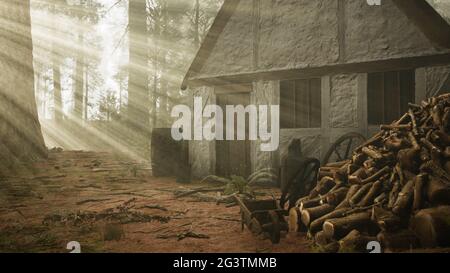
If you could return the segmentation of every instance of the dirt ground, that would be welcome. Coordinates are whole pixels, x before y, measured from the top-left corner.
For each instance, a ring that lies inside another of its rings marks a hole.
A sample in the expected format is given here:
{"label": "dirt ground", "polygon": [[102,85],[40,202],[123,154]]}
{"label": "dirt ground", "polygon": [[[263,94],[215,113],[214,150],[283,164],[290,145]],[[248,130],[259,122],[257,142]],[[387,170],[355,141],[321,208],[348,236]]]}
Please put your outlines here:
{"label": "dirt ground", "polygon": [[[214,202],[205,202],[194,196],[176,198],[175,193],[184,189],[202,187],[199,182],[187,185],[178,184],[173,178],[155,178],[151,176],[151,170],[140,164],[106,153],[100,153],[76,151],[52,151],[47,161],[25,166],[21,175],[11,175],[0,179],[0,252],[70,252],[65,248],[69,241],[79,241],[82,252],[237,252],[260,252],[264,253],[277,252],[311,252],[310,243],[302,236],[294,237],[284,235],[280,244],[274,245],[268,240],[253,236],[247,229],[241,231],[239,207],[228,207],[224,204],[218,205]],[[274,189],[257,189],[269,198],[273,194],[280,194]]]}

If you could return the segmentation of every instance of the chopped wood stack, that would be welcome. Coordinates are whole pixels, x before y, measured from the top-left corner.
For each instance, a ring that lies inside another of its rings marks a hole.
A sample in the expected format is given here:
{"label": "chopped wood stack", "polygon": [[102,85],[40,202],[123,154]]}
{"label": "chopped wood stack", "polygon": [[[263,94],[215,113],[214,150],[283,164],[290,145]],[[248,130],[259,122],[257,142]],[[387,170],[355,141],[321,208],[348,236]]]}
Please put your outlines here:
{"label": "chopped wood stack", "polygon": [[383,247],[395,250],[416,247],[429,247],[450,246],[450,113],[450,93],[426,100],[419,105],[410,104],[409,111],[397,121],[389,125],[381,125],[381,131],[355,150],[351,160],[329,164],[321,168],[316,186],[307,197],[300,199],[289,214],[289,226],[290,232],[308,231],[315,239],[316,243],[325,249],[345,251],[364,251],[368,241],[379,240]]}

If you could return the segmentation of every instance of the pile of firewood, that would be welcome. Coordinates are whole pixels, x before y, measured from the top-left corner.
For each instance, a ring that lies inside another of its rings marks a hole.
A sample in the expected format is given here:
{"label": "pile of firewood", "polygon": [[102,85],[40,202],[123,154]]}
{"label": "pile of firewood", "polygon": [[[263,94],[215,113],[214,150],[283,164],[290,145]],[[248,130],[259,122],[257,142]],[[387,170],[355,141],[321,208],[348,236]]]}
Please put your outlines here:
{"label": "pile of firewood", "polygon": [[289,213],[289,226],[290,232],[306,231],[324,251],[364,251],[369,241],[379,241],[385,249],[398,250],[416,248],[450,247],[450,93],[423,101],[421,105],[409,104],[409,112],[391,125],[382,125],[379,133],[354,150],[351,160],[329,164],[320,169],[317,185],[308,196],[299,200]]}

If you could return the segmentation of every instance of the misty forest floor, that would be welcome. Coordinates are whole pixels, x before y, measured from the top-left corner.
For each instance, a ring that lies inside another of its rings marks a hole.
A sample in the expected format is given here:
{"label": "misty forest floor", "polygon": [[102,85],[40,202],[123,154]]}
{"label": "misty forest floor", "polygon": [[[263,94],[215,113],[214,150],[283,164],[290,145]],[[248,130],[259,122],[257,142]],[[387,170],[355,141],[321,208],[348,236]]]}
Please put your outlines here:
{"label": "misty forest floor", "polygon": [[[309,242],[302,236],[296,237],[284,236],[280,244],[274,245],[268,240],[253,236],[247,229],[241,231],[239,207],[228,207],[223,204],[218,205],[214,202],[205,202],[194,196],[176,198],[174,192],[204,186],[197,183],[185,185],[179,184],[172,178],[153,178],[149,169],[138,163],[107,153],[72,151],[52,151],[48,160],[28,166],[19,174],[0,178],[0,252],[68,252],[66,246],[69,241],[78,241],[81,245],[81,252],[307,252],[311,251]],[[259,189],[270,198],[271,194],[280,194],[274,189]]]}

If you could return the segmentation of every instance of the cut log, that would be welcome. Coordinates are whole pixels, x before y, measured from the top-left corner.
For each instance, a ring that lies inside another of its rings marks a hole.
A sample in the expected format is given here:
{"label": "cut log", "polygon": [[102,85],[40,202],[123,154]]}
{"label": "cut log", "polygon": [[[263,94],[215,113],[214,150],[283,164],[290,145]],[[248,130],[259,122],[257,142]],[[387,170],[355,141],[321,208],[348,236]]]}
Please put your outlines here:
{"label": "cut log", "polygon": [[346,208],[350,207],[350,205],[349,201],[351,197],[353,197],[354,193],[355,195],[361,187],[360,185],[352,185],[348,191],[345,198],[336,208],[337,209]]}
{"label": "cut log", "polygon": [[384,204],[387,200],[387,194],[384,192],[383,192],[374,199],[374,204]]}
{"label": "cut log", "polygon": [[450,173],[450,160],[446,162],[445,165],[445,170],[449,175]]}
{"label": "cut log", "polygon": [[391,172],[391,168],[388,166],[385,167],[371,176],[363,180],[362,183],[365,184],[372,182],[374,182],[378,180],[384,176],[385,175],[390,173]]}
{"label": "cut log", "polygon": [[421,174],[416,177],[414,188],[413,210],[416,211],[421,209],[423,205],[424,201],[423,199],[424,193],[424,187],[427,179],[427,175],[425,174]]}
{"label": "cut log", "polygon": [[303,210],[301,215],[302,223],[307,227],[309,227],[310,223],[315,220],[333,211],[335,207],[336,206],[328,205],[330,204],[325,204],[318,207],[305,209]]}
{"label": "cut log", "polygon": [[349,188],[345,187],[343,187],[333,191],[326,195],[326,199],[327,203],[333,206],[336,206],[342,202],[345,198],[349,190]]}
{"label": "cut log", "polygon": [[391,136],[384,142],[385,146],[388,150],[397,152],[398,151],[407,147],[407,142],[403,139],[401,139],[395,136]]}
{"label": "cut log", "polygon": [[394,214],[390,211],[388,211],[378,207],[373,207],[372,212],[371,220],[377,224],[381,231],[386,231],[391,232],[396,231],[403,227],[404,226],[400,217]]}
{"label": "cut log", "polygon": [[323,226],[323,230],[326,236],[330,238],[340,239],[346,235],[354,229],[362,230],[365,229],[370,222],[370,212],[361,212],[357,213],[341,218],[331,219],[324,222]]}
{"label": "cut log", "polygon": [[362,180],[361,178],[357,176],[352,175],[348,177],[348,183],[354,185],[362,184]]}
{"label": "cut log", "polygon": [[340,168],[349,163],[350,163],[350,160],[346,160],[342,161],[329,163],[327,163],[325,167],[338,168]]}
{"label": "cut log", "polygon": [[431,160],[431,158],[430,154],[428,150],[424,148],[422,148],[420,154],[420,160],[423,162],[427,162]]}
{"label": "cut log", "polygon": [[445,171],[445,170],[441,168],[437,162],[431,160],[423,164],[422,163],[421,170],[431,174],[439,178],[443,179],[443,182],[450,185],[450,174]]}
{"label": "cut log", "polygon": [[348,179],[348,176],[346,172],[346,165],[345,168],[341,169],[334,173],[333,177],[336,184],[336,185],[344,183],[346,183]]}
{"label": "cut log", "polygon": [[444,157],[448,159],[449,157],[450,159],[450,146],[447,146],[444,151]]}
{"label": "cut log", "polygon": [[372,241],[376,241],[376,237],[362,235],[358,230],[352,230],[349,234],[339,241],[340,247],[339,252],[342,253],[357,253],[366,252],[366,248],[368,243]]}
{"label": "cut log", "polygon": [[378,151],[376,149],[367,147],[363,147],[362,150],[362,152],[371,158],[375,160],[379,160],[383,159],[383,155]]}
{"label": "cut log", "polygon": [[408,132],[407,136],[410,143],[411,143],[413,151],[414,150],[420,150],[421,147],[420,146],[416,138],[413,133],[414,132]]}
{"label": "cut log", "polygon": [[[350,175],[359,170],[359,166],[355,164],[348,164],[347,167],[346,174],[349,175]],[[449,150],[449,155],[450,153],[450,148]]]}
{"label": "cut log", "polygon": [[403,215],[407,214],[412,204],[414,193],[414,187],[415,181],[413,180],[409,180],[400,193],[394,206],[392,210],[395,214],[399,215]]}
{"label": "cut log", "polygon": [[429,247],[450,247],[450,206],[440,206],[433,208],[425,209],[420,211],[412,218],[411,223],[411,229],[418,237],[420,241],[422,247],[428,248]]}
{"label": "cut log", "polygon": [[445,184],[442,180],[437,178],[433,176],[431,176],[428,181],[427,186],[426,192],[428,199],[429,202],[434,205],[450,205],[450,187]]}
{"label": "cut log", "polygon": [[447,107],[444,112],[444,114],[442,120],[442,124],[441,129],[443,132],[450,133],[450,108],[448,107]]}
{"label": "cut log", "polygon": [[361,167],[361,168],[357,170],[352,174],[351,175],[351,176],[355,176],[361,179],[361,180],[367,178],[367,173],[365,168],[363,167]]}
{"label": "cut log", "polygon": [[309,196],[305,196],[307,197],[300,198],[300,199],[296,201],[295,206],[296,207],[300,208],[301,207],[301,203],[306,201],[310,199]]}
{"label": "cut log", "polygon": [[381,191],[383,186],[383,182],[384,181],[380,180],[376,182],[375,182],[370,189],[366,195],[358,204],[359,207],[365,207],[373,204],[374,200]]}
{"label": "cut log", "polygon": [[343,208],[341,209],[337,209],[315,220],[311,223],[309,227],[309,231],[312,233],[315,233],[322,229],[324,222],[330,219],[334,219],[342,217],[346,216],[344,215],[350,210],[347,208]]}
{"label": "cut log", "polygon": [[337,253],[339,250],[340,245],[339,244],[337,241],[332,241],[334,242],[327,244],[329,245],[324,246],[321,248],[322,252],[329,253]]}
{"label": "cut log", "polygon": [[319,231],[321,232],[316,233],[314,237],[315,243],[318,245],[323,247],[324,246],[328,245],[330,242],[329,238],[326,237],[323,231]]}
{"label": "cut log", "polygon": [[361,187],[360,185],[352,185],[347,193],[346,198],[347,199],[349,199],[358,192]]}
{"label": "cut log", "polygon": [[420,158],[420,149],[403,149],[398,152],[397,157],[399,163],[402,169],[407,170],[414,172],[416,172],[417,171],[419,167],[418,163]]}
{"label": "cut log", "polygon": [[335,172],[331,171],[319,170],[318,178],[321,179],[325,177],[333,177]]}
{"label": "cut log", "polygon": [[309,196],[312,200],[313,199],[321,195],[324,195],[330,191],[335,185],[334,179],[330,177],[326,176],[322,178],[317,185],[311,192]]}
{"label": "cut log", "polygon": [[381,125],[380,128],[381,130],[388,131],[394,130],[405,131],[411,130],[412,128],[411,124],[407,124],[403,125]]}
{"label": "cut log", "polygon": [[296,233],[300,232],[301,218],[301,213],[299,208],[298,207],[294,207],[290,209],[289,214],[289,218],[288,222],[289,228],[289,233]]}
{"label": "cut log", "polygon": [[419,241],[417,236],[412,232],[408,230],[403,230],[398,232],[392,233],[383,231],[377,235],[377,239],[381,244],[384,249],[395,250],[400,250],[416,248],[419,246]]}
{"label": "cut log", "polygon": [[376,164],[375,160],[371,159],[366,160],[363,164],[363,165],[365,169],[369,169],[377,167],[377,162]]}
{"label": "cut log", "polygon": [[320,197],[317,198],[305,200],[301,202],[300,203],[300,211],[302,211],[304,209],[315,207],[321,205],[322,198]]}
{"label": "cut log", "polygon": [[353,165],[354,164],[358,166],[362,166],[364,161],[367,160],[367,155],[366,155],[363,153],[355,153],[352,158]]}
{"label": "cut log", "polygon": [[389,194],[388,207],[390,209],[392,209],[394,206],[397,200],[399,194],[401,190],[401,185],[400,181],[395,181]]}
{"label": "cut log", "polygon": [[438,138],[440,142],[441,142],[443,146],[450,146],[450,136],[448,132],[446,133],[443,131],[438,130],[433,133],[438,137]]}
{"label": "cut log", "polygon": [[418,129],[416,116],[413,110],[410,108],[408,112],[409,118],[410,116],[411,123],[411,127],[410,132],[411,132],[415,135],[419,135]]}
{"label": "cut log", "polygon": [[368,183],[360,188],[357,193],[352,196],[349,201],[350,205],[353,207],[357,205],[361,200],[368,192],[371,188],[373,184],[374,183]]}
{"label": "cut log", "polygon": [[433,153],[437,154],[441,154],[443,153],[441,149],[436,146],[428,140],[424,138],[423,138],[420,140],[422,144],[426,147]]}

